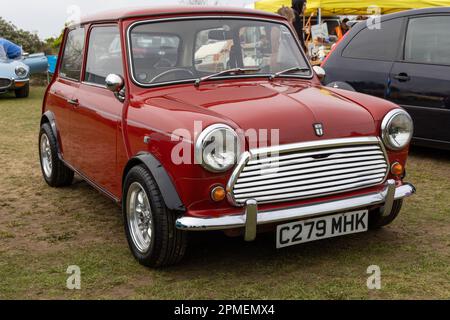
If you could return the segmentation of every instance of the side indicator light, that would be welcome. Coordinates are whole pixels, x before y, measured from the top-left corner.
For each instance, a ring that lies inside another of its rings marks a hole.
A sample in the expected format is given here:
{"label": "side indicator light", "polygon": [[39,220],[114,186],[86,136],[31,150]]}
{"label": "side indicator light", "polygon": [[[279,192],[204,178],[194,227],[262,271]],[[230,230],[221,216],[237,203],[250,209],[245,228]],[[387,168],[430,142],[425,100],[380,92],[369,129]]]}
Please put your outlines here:
{"label": "side indicator light", "polygon": [[391,166],[391,173],[396,176],[402,176],[404,172],[404,168],[403,167],[400,163],[396,162]]}
{"label": "side indicator light", "polygon": [[225,188],[221,186],[216,186],[218,187],[213,188],[211,192],[211,197],[213,201],[218,202],[223,201],[226,197],[226,193]]}

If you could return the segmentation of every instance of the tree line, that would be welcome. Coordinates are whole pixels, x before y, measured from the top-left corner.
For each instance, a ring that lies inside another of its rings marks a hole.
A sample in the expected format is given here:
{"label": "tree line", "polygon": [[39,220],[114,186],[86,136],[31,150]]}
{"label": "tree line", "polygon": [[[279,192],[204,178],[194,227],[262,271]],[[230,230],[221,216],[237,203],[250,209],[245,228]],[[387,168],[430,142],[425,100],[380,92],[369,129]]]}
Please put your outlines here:
{"label": "tree line", "polygon": [[57,54],[62,40],[62,35],[57,38],[49,38],[43,41],[39,38],[37,34],[24,30],[19,28],[13,24],[0,17],[0,37],[4,38],[17,44],[21,46],[25,52],[32,53],[45,52],[45,54]]}

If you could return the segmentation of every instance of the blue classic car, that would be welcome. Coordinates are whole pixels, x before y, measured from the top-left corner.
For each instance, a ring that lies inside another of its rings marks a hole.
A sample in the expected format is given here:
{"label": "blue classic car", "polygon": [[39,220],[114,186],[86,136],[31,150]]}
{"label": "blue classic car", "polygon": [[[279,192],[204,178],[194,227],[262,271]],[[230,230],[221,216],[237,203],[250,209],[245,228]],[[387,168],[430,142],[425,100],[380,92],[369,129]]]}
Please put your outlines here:
{"label": "blue classic car", "polygon": [[14,91],[17,98],[26,98],[29,94],[29,80],[30,74],[45,72],[47,71],[48,65],[47,57],[43,54],[34,54],[18,59],[9,59],[0,45],[0,94],[6,93],[12,91]]}
{"label": "blue classic car", "polygon": [[49,64],[48,57],[43,53],[34,53],[36,54],[32,54],[26,55],[22,61],[25,64],[30,68],[30,74],[43,73],[47,72],[49,68]]}
{"label": "blue classic car", "polygon": [[17,98],[23,98],[28,97],[29,93],[29,80],[30,68],[20,60],[14,60],[8,59],[5,52],[0,48],[0,94],[2,94],[10,91],[14,91]]}

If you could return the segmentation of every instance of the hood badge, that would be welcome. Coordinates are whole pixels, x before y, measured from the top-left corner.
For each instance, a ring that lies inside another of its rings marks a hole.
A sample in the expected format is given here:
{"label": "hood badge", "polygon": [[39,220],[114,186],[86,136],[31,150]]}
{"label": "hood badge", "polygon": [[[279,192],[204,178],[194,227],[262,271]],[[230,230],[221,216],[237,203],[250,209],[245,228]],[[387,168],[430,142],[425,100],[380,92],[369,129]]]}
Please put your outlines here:
{"label": "hood badge", "polygon": [[323,124],[319,123],[315,124],[314,125],[314,129],[317,136],[320,137],[324,136],[324,129]]}

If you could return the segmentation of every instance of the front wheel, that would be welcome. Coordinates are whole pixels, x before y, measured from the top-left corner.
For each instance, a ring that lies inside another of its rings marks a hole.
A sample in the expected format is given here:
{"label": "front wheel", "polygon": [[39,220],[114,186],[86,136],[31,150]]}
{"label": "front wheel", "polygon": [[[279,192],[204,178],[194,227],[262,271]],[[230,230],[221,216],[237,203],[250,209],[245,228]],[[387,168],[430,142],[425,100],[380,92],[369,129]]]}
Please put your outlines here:
{"label": "front wheel", "polygon": [[125,231],[130,249],[137,260],[143,265],[150,267],[161,267],[176,264],[182,259],[185,253],[187,245],[187,240],[186,233],[175,228],[177,215],[166,207],[161,194],[153,177],[145,167],[141,165],[132,168],[125,179],[122,206],[124,219]]}
{"label": "front wheel", "polygon": [[21,88],[17,89],[15,89],[15,92],[16,98],[27,98],[29,95],[30,87],[28,82],[26,85]]}

